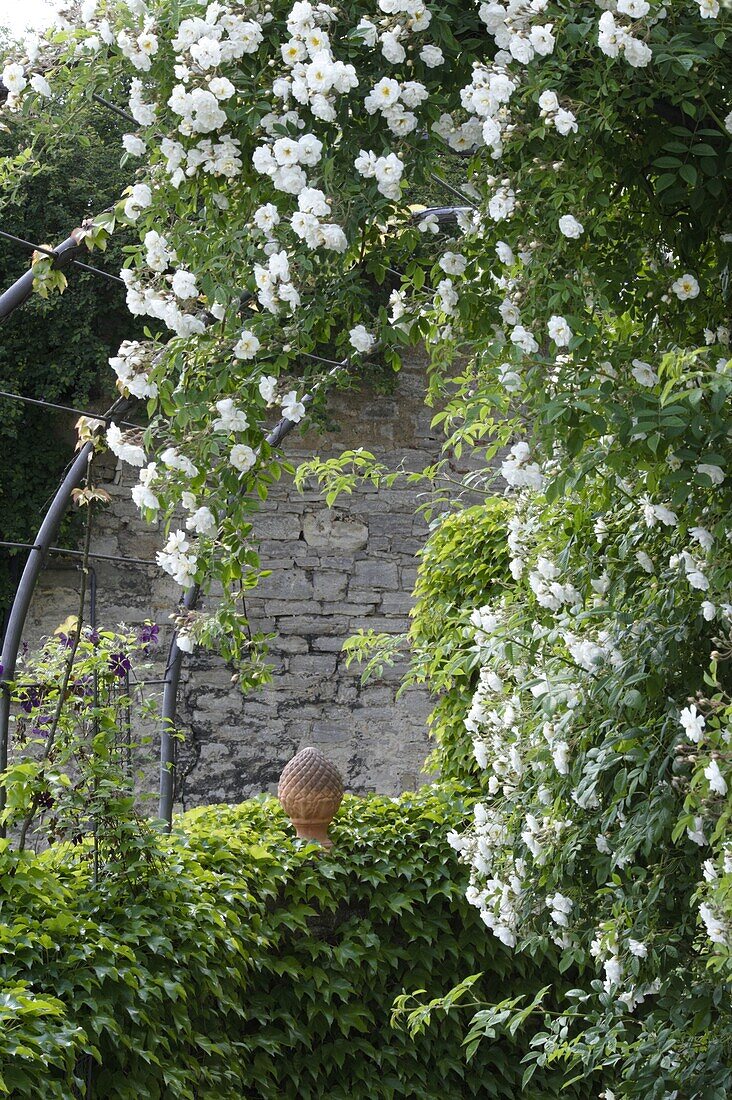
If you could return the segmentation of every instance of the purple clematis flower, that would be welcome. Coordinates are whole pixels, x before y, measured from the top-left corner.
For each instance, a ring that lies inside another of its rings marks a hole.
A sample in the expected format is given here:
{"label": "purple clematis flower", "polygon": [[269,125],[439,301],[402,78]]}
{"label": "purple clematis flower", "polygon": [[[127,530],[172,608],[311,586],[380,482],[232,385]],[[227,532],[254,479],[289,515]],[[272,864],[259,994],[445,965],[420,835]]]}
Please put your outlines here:
{"label": "purple clematis flower", "polygon": [[35,722],[30,731],[31,736],[39,736],[45,734],[45,728],[51,724],[52,720],[52,714],[41,714],[36,717]]}
{"label": "purple clematis flower", "polygon": [[94,685],[93,677],[89,674],[85,675],[74,681],[71,686],[71,691],[78,697],[82,698],[93,695]]}
{"label": "purple clematis flower", "polygon": [[137,637],[142,646],[142,650],[145,656],[149,655],[150,649],[159,645],[159,625],[152,623],[145,623],[139,629]]}
{"label": "purple clematis flower", "polygon": [[25,713],[31,713],[33,709],[40,705],[42,698],[42,691],[35,687],[31,686],[23,689],[23,695],[19,697],[18,701],[21,708]]}
{"label": "purple clematis flower", "polygon": [[131,663],[129,658],[124,652],[117,653],[110,654],[108,664],[111,671],[117,677],[122,678],[131,670]]}

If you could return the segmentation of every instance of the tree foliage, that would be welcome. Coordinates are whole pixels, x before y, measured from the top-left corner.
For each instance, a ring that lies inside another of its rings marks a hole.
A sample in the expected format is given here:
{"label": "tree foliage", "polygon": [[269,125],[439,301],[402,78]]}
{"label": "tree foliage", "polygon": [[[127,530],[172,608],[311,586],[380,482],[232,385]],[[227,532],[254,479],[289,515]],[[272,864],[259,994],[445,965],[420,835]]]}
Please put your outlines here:
{"label": "tree foliage", "polygon": [[[68,294],[48,300],[35,295],[3,324],[0,345],[0,390],[84,409],[91,403],[111,403],[114,390],[107,362],[123,337],[133,334],[138,327],[129,315],[120,286],[76,269],[70,275],[72,286]],[[116,147],[119,128],[96,109],[85,109],[72,133],[60,132],[34,146],[31,171],[19,171],[0,197],[0,219],[3,230],[33,243],[52,247],[66,239],[81,222],[115,201],[127,178]],[[59,481],[74,444],[73,415],[1,399],[0,447],[5,457],[0,472],[0,500],[3,540],[32,543],[40,522],[39,517]],[[28,269],[32,256],[21,247],[3,239],[0,243],[0,288],[5,289]],[[23,121],[10,116],[6,133],[0,133],[0,158],[12,158],[28,140]],[[2,550],[0,557],[0,609],[4,609],[18,575],[14,566],[23,559]],[[123,258],[122,243],[115,241],[100,264],[116,275]]]}

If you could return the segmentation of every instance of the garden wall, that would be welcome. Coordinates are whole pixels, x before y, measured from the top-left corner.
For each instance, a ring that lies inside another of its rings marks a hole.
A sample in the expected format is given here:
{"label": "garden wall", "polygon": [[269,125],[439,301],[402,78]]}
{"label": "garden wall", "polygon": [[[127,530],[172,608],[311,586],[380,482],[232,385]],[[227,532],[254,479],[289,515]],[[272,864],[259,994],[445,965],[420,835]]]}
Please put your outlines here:
{"label": "garden wall", "polygon": [[[358,489],[330,511],[314,491],[300,494],[283,478],[254,521],[261,543],[262,566],[273,570],[247,602],[253,629],[278,633],[270,655],[275,671],[271,685],[244,697],[231,682],[232,670],[217,657],[206,654],[186,658],[180,693],[179,717],[187,738],[180,751],[183,780],[178,800],[186,807],[218,801],[235,801],[273,788],[284,763],[306,743],[320,747],[342,768],[348,790],[395,795],[422,782],[421,768],[429,747],[424,726],[431,704],[424,693],[413,689],[396,699],[401,669],[386,670],[384,683],[361,686],[357,667],[347,670],[340,652],[345,637],[361,627],[397,633],[407,627],[418,552],[427,528],[415,511],[422,499],[418,488]],[[362,445],[384,462],[419,470],[438,456],[440,444],[423,401],[426,362],[416,353],[400,374],[394,394],[385,396],[366,390],[335,394],[330,403],[333,431],[288,437],[283,448],[294,463],[316,453],[326,457]],[[131,557],[153,560],[162,540],[159,532],[143,524],[128,494],[135,472],[108,466],[105,485],[112,497],[111,506],[97,519],[91,551],[112,556],[112,561],[95,561],[98,623],[106,625],[133,624],[150,618],[161,624],[160,657],[163,661],[171,629],[169,617],[181,592],[160,569],[124,563]],[[51,631],[76,608],[77,572],[53,567],[44,574],[31,611],[28,635],[31,640]]]}

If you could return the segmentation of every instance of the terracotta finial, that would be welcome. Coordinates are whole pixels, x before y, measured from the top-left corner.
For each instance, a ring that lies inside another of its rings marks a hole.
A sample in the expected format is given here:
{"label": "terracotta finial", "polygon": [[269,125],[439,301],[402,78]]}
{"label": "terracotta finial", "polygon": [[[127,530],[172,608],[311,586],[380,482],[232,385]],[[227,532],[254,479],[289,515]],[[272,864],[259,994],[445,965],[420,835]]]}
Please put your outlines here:
{"label": "terracotta finial", "polygon": [[290,818],[299,837],[317,841],[326,848],[333,846],[327,830],[343,798],[344,786],[340,772],[316,747],[304,747],[286,765],[280,777],[278,787],[278,798],[283,808]]}

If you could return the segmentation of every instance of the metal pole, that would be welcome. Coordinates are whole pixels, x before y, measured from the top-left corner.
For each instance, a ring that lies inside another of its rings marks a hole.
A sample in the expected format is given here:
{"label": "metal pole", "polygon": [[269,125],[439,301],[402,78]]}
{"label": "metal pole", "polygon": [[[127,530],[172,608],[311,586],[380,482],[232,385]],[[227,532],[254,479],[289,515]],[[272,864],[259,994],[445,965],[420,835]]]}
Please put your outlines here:
{"label": "metal pole", "polygon": [[[4,322],[14,310],[25,303],[33,293],[34,272],[31,268],[6,290],[0,296],[0,323]],[[69,237],[53,250],[54,259],[53,264],[54,268],[65,268],[71,264],[83,241],[83,230],[77,227]]]}
{"label": "metal pole", "polygon": [[[2,668],[0,675],[0,774],[6,770],[8,761],[10,703],[10,691],[6,683],[13,680],[23,631],[36,584],[48,552],[54,540],[73,491],[82,482],[94,452],[94,444],[90,441],[80,450],[56,492],[40,527],[34,545],[30,551],[9,613],[0,661]],[[116,411],[123,414],[134,404],[134,399],[124,398],[115,402],[110,412],[113,416]],[[5,787],[0,783],[0,811],[4,809],[6,798]],[[0,837],[5,835],[5,826],[0,824]]]}
{"label": "metal pole", "polygon": [[[178,647],[176,630],[171,641],[166,665],[161,716],[161,732],[159,809],[158,816],[166,823],[167,831],[171,830],[175,785],[176,714],[178,691],[183,654]],[[277,447],[297,424],[284,416],[267,435],[265,441],[271,447]],[[302,403],[307,406],[312,403],[318,390],[334,379],[348,367],[348,359],[334,366],[312,392],[303,396]],[[192,610],[196,606],[200,593],[200,585],[194,585],[186,591],[182,603],[183,609]]]}
{"label": "metal pole", "polygon": [[[171,830],[175,785],[176,731],[175,723],[177,707],[177,697],[183,656],[183,652],[177,645],[178,632],[175,630],[169,649],[165,672],[161,719],[159,806],[158,816],[166,823],[167,830]],[[196,606],[201,587],[194,585],[186,591],[182,603],[184,609],[191,610]]]}

